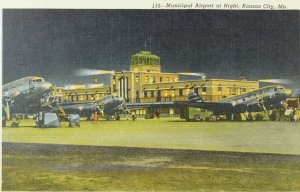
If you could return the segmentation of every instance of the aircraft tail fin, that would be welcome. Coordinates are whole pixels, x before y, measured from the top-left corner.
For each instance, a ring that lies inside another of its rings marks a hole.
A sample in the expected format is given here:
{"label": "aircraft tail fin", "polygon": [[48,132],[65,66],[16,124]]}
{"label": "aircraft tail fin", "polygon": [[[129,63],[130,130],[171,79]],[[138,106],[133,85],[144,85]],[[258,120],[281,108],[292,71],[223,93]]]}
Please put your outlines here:
{"label": "aircraft tail fin", "polygon": [[188,95],[188,102],[203,102],[203,100],[201,96],[196,93],[192,92]]}

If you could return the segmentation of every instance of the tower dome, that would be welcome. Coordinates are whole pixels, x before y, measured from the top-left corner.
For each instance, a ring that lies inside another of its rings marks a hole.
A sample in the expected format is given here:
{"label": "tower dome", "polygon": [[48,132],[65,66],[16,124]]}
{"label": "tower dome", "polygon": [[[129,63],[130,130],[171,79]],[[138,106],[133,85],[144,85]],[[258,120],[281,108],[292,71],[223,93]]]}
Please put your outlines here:
{"label": "tower dome", "polygon": [[141,51],[131,56],[131,63],[130,70],[132,71],[151,72],[159,72],[161,71],[160,62],[160,57],[156,56],[158,55],[153,54],[149,51]]}

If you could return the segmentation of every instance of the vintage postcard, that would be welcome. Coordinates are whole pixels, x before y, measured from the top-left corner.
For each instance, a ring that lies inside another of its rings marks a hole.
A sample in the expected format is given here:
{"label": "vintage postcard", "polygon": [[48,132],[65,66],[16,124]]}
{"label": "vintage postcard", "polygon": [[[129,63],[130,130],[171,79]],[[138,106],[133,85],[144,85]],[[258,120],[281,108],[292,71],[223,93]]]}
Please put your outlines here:
{"label": "vintage postcard", "polygon": [[229,3],[225,2],[197,1],[172,1],[137,2],[135,7],[124,2],[117,7],[107,4],[93,7],[90,1],[82,6],[53,4],[43,7],[39,3],[31,5],[5,4],[2,11],[2,191],[9,191],[300,191],[300,7],[293,8],[290,3],[262,2]]}

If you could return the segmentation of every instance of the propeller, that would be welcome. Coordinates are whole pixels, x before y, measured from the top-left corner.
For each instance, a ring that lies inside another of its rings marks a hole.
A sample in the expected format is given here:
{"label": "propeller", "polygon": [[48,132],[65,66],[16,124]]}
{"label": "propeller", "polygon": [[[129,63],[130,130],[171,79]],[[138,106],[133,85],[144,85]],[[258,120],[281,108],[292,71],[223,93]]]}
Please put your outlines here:
{"label": "propeller", "polygon": [[6,115],[6,119],[9,120],[10,120],[11,115],[10,108],[12,107],[14,100],[13,102],[13,98],[21,94],[20,92],[16,92],[15,94],[10,97],[4,97],[3,99],[3,103],[5,103],[4,112],[5,110]]}
{"label": "propeller", "polygon": [[73,73],[77,76],[89,76],[96,75],[109,74],[113,74],[116,72],[114,71],[106,70],[102,70],[90,69],[82,68],[77,70]]}
{"label": "propeller", "polygon": [[259,106],[263,108],[266,113],[268,113],[268,112],[264,104],[264,95],[262,94],[260,94],[257,99],[257,102]]}
{"label": "propeller", "polygon": [[53,86],[52,88],[52,92],[51,94],[47,96],[46,101],[47,102],[42,105],[43,107],[47,106],[51,108],[54,108],[54,106],[52,106],[55,102],[56,104],[56,105],[61,113],[64,115],[66,115],[65,111],[63,109],[60,105],[58,101],[58,99],[56,95],[57,91],[56,86]]}
{"label": "propeller", "polygon": [[[298,83],[294,80],[288,79],[262,79],[264,80],[259,80],[259,82],[270,83],[285,85],[288,85],[288,87],[296,87],[294,86]],[[289,96],[298,95],[300,94],[296,92],[299,92],[299,88],[285,88],[285,93]]]}
{"label": "propeller", "polygon": [[264,80],[259,80],[259,82],[271,83],[275,83],[280,84],[288,85],[292,84],[292,80],[288,79],[262,79]]}
{"label": "propeller", "polygon": [[6,119],[9,120],[10,118],[10,104],[11,100],[9,99],[4,99],[5,103],[5,106],[4,110],[6,115]]}
{"label": "propeller", "polygon": [[194,76],[201,76],[204,80],[206,77],[207,76],[203,73],[199,73],[187,72],[183,72],[181,73],[177,73],[181,75]]}
{"label": "propeller", "polygon": [[54,103],[58,103],[58,98],[57,100],[56,93],[57,91],[56,86],[53,86],[52,88],[52,92],[47,95],[46,96],[46,102],[42,104],[42,107],[46,106],[50,106],[48,107],[53,108],[52,104]]}

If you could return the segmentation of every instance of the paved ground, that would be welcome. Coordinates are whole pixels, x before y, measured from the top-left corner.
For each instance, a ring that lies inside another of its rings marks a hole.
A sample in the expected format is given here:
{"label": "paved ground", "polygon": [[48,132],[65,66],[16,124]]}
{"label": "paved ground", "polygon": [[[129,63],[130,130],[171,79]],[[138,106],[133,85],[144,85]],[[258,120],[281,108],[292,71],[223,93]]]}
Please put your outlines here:
{"label": "paved ground", "polygon": [[82,121],[80,128],[69,128],[64,123],[62,128],[54,128],[42,129],[33,127],[34,124],[32,120],[21,121],[21,128],[3,128],[3,142],[10,142],[35,143],[60,144],[89,145],[98,146],[118,146],[135,147],[158,148],[183,149],[205,150],[212,151],[225,151],[248,152],[270,153],[291,154],[300,154],[300,123],[286,122],[190,122],[180,121],[176,118],[168,118],[157,120],[149,120],[139,119],[134,122],[129,120],[113,121],[101,121],[96,125],[91,122]]}
{"label": "paved ground", "polygon": [[216,152],[188,150],[160,149],[116,147],[40,144],[12,143],[3,143],[3,175],[2,186],[4,190],[26,191],[30,190],[47,191],[57,191],[108,190],[139,191],[143,190],[168,191],[201,191],[300,191],[300,155],[285,155],[229,152]]}
{"label": "paved ground", "polygon": [[3,190],[13,190],[18,191],[37,190],[41,191],[68,190],[80,191],[85,190],[127,190],[131,191],[150,190],[191,190],[195,191],[202,190],[207,191],[216,190],[239,191],[243,190],[254,191],[270,191],[291,190],[300,191],[300,124],[287,122],[186,122],[172,118],[149,120],[139,119],[134,122],[124,119],[120,121],[102,121],[97,124],[83,121],[80,128],[68,128],[65,122],[62,128],[33,128],[34,122],[29,120],[21,121],[21,128],[14,128],[6,127],[2,129],[3,138],[3,178],[2,182]]}

